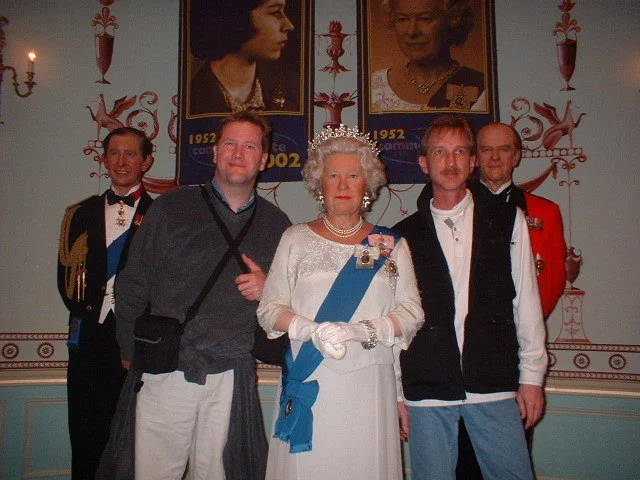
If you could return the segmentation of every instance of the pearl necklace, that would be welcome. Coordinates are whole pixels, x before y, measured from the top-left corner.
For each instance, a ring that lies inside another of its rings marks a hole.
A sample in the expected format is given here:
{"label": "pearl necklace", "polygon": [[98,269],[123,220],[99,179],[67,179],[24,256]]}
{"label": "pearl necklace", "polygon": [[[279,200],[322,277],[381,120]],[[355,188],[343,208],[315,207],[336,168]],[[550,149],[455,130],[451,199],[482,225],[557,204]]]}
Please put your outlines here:
{"label": "pearl necklace", "polygon": [[356,234],[363,226],[364,220],[361,216],[359,222],[355,226],[348,229],[341,229],[336,227],[329,222],[325,215],[322,219],[324,224],[328,230],[332,232],[336,236],[342,238],[347,238],[352,236]]}
{"label": "pearl necklace", "polygon": [[409,83],[417,88],[421,94],[427,94],[431,89],[435,85],[443,82],[451,76],[460,69],[460,65],[457,61],[453,61],[450,68],[441,76],[429,83],[418,83],[416,78],[411,72],[409,68],[409,62],[405,66],[405,73],[409,80]]}

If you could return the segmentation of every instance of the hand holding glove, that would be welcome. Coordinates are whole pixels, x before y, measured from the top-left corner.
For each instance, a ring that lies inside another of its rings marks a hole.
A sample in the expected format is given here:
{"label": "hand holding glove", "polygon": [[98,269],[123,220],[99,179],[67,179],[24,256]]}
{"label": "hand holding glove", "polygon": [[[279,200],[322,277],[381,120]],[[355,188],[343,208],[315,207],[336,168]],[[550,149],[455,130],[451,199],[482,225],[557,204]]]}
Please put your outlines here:
{"label": "hand holding glove", "polygon": [[320,351],[324,358],[332,358],[340,361],[346,354],[346,346],[342,343],[338,342],[332,343],[326,342],[321,339],[322,335],[323,335],[330,331],[335,330],[336,323],[328,322],[324,322],[317,328],[312,336],[313,345]]}
{"label": "hand holding glove", "polygon": [[314,333],[320,324],[300,315],[295,315],[291,321],[288,328],[288,335],[291,340],[297,340],[305,342],[311,339]]}
{"label": "hand holding glove", "polygon": [[363,347],[369,349],[374,347],[378,342],[388,346],[394,345],[394,327],[392,322],[388,317],[384,316],[370,320],[353,323],[336,322],[330,323],[334,328],[328,328],[318,333],[321,341],[334,345],[339,344],[343,344],[348,341],[355,341],[363,343]]}

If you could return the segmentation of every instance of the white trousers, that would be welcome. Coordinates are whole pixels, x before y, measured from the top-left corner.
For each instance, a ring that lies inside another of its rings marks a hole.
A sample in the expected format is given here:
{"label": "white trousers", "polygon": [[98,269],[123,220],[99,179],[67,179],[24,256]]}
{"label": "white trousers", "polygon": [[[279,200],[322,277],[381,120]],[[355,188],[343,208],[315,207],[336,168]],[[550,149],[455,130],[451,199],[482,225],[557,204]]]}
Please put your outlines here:
{"label": "white trousers", "polygon": [[135,442],[135,480],[180,480],[184,474],[188,460],[192,480],[224,480],[223,452],[228,432],[234,381],[233,369],[222,373],[207,375],[205,386],[185,381],[183,372],[178,371],[156,375],[144,373],[142,377],[143,385],[137,396]]}

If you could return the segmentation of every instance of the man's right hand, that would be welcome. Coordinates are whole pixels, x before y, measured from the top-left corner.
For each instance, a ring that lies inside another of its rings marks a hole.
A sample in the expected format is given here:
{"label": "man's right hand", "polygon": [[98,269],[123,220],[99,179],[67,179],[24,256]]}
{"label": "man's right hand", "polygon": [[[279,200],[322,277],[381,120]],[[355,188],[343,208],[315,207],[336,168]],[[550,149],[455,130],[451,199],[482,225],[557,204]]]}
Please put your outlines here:
{"label": "man's right hand", "polygon": [[404,402],[400,400],[398,403],[398,410],[400,429],[400,437],[402,441],[408,441],[410,430],[409,419],[408,414],[408,410]]}
{"label": "man's right hand", "polygon": [[131,364],[131,362],[126,360],[121,360],[122,367],[126,369],[126,370],[130,370]]}

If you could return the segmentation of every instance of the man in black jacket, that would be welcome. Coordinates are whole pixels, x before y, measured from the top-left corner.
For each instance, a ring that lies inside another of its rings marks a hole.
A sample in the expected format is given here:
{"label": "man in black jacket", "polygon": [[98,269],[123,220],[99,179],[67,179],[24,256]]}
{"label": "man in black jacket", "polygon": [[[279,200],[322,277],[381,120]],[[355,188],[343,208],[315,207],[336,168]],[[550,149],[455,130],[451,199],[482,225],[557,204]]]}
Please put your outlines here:
{"label": "man in black jacket", "polygon": [[399,402],[401,425],[410,438],[412,479],[455,479],[458,421],[464,419],[486,479],[533,478],[522,422],[528,427],[538,421],[543,412],[544,400],[542,386],[546,369],[545,332],[525,216],[514,205],[491,206],[466,185],[475,164],[475,138],[468,121],[460,115],[443,115],[431,123],[422,139],[419,161],[422,170],[430,179],[418,200],[418,212],[393,227],[409,242],[427,321],[410,346],[400,357],[404,402]]}
{"label": "man in black jacket", "polygon": [[153,162],[152,152],[153,146],[144,133],[134,128],[124,127],[111,131],[103,141],[105,163],[112,185],[102,196],[95,195],[67,208],[62,225],[58,265],[58,287],[63,300],[70,312],[69,357],[67,383],[69,426],[72,451],[72,479],[93,479],[103,450],[108,439],[111,422],[126,373],[121,363],[119,348],[115,337],[114,294],[114,278],[125,264],[129,245],[138,226],[152,201],[141,184],[142,178]]}

